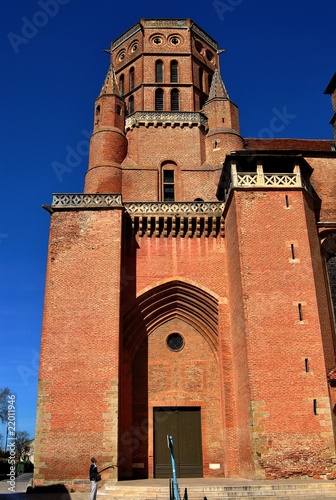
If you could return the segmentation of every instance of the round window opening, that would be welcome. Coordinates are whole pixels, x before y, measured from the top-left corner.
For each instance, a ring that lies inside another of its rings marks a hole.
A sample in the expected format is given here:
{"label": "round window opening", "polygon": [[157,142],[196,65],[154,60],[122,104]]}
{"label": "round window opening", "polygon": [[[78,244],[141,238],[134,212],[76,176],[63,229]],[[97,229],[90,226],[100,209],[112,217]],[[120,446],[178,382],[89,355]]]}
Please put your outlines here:
{"label": "round window opening", "polygon": [[181,350],[183,348],[184,344],[184,340],[182,336],[178,333],[173,333],[167,336],[166,343],[169,349],[176,352]]}
{"label": "round window opening", "polygon": [[170,39],[170,43],[173,45],[177,45],[181,42],[180,41],[178,37],[173,37]]}
{"label": "round window opening", "polygon": [[158,37],[154,37],[153,39],[153,43],[157,45],[161,44],[162,42],[162,38]]}

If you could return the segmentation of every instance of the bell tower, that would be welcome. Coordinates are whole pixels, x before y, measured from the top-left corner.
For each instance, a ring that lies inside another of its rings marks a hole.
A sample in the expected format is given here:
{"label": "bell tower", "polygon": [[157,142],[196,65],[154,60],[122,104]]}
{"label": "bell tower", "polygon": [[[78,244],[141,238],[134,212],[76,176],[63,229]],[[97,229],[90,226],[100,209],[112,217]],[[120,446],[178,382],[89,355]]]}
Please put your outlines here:
{"label": "bell tower", "polygon": [[[69,488],[85,488],[90,457],[96,456],[102,472],[102,494],[108,496],[117,479],[169,478],[172,470],[165,436],[173,435],[180,477],[282,478],[336,473],[335,450],[327,375],[335,366],[334,336],[317,230],[330,241],[335,230],[335,142],[322,140],[241,138],[237,105],[231,100],[220,74],[217,42],[190,19],[142,19],[110,44],[110,66],[94,106],[94,122],[84,193],[53,194],[52,204],[45,207],[51,215],[41,347],[35,449],[34,484],[66,483]],[[335,76],[326,90],[335,102]]]}

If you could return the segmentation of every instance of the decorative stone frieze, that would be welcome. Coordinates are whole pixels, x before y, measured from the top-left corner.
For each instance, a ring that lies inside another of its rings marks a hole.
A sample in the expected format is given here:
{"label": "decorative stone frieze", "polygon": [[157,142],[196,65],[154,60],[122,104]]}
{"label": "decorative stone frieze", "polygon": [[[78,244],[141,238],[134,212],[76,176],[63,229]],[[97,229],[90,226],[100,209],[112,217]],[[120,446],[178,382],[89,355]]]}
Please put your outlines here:
{"label": "decorative stone frieze", "polygon": [[215,237],[219,236],[224,237],[224,220],[223,216],[205,215],[194,216],[190,214],[186,216],[180,215],[169,215],[149,214],[147,215],[132,215],[131,220],[132,232],[142,237],[146,236],[149,237],[187,237],[191,238],[194,237],[198,238],[202,237]]}

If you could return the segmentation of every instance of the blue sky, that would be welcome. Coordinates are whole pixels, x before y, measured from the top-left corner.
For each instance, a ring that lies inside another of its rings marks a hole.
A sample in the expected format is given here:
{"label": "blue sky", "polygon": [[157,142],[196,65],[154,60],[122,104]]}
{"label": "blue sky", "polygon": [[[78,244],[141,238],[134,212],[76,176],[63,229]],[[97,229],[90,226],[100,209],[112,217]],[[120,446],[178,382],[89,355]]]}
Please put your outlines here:
{"label": "blue sky", "polygon": [[[267,137],[332,138],[330,96],[322,94],[335,71],[336,37],[333,0],[213,0],[155,2],[151,0],[119,2],[108,0],[3,0],[0,7],[1,67],[1,115],[0,278],[0,387],[8,386],[17,397],[17,429],[28,431],[32,438],[35,432],[36,396],[47,248],[50,215],[40,207],[49,203],[53,192],[82,192],[87,163],[88,137],[92,129],[94,100],[98,95],[108,67],[109,57],[102,50],[108,48],[112,41],[141,18],[191,18],[215,39],[227,52],[221,56],[221,72],[231,99],[239,106],[242,135],[246,137]],[[67,153],[76,151],[69,173],[57,175],[53,166],[57,162],[65,164]],[[281,126],[273,127],[274,115],[286,116]]]}

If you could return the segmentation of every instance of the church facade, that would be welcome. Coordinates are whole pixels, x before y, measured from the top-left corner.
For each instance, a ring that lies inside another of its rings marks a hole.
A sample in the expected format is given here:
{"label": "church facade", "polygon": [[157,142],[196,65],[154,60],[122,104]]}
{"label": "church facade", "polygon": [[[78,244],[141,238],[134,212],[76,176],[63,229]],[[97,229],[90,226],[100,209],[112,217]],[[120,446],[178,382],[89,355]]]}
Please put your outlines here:
{"label": "church facade", "polygon": [[[53,194],[52,205],[45,206],[51,217],[40,364],[34,478],[36,485],[59,481],[74,484],[86,480],[89,458],[95,455],[101,468],[115,465],[104,473],[106,480],[171,477],[167,435],[173,436],[178,477],[217,477],[268,478],[333,476],[335,467],[335,309],[336,197],[336,164],[335,141],[325,140],[244,138],[240,135],[238,109],[229,97],[219,71],[218,43],[189,19],[143,19],[111,43],[110,66],[94,108],[94,128],[90,143],[89,165],[82,194]],[[335,102],[335,77],[325,89]]]}

